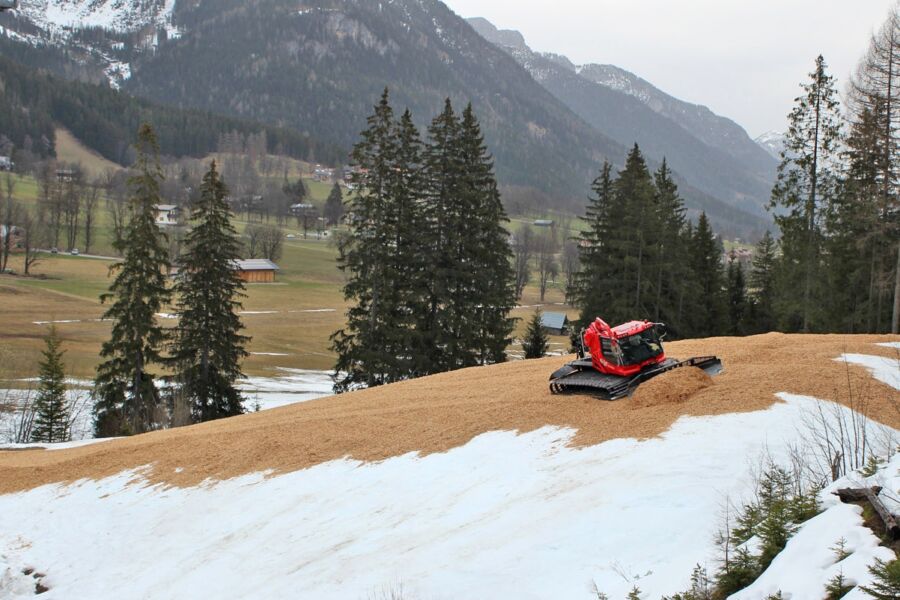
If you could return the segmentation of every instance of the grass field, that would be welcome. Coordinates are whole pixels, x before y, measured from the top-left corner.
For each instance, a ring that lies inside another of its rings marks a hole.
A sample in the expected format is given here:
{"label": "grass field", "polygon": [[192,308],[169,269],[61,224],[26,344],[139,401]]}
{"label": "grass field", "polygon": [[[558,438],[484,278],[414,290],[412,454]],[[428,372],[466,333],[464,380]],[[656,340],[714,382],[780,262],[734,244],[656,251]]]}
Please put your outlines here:
{"label": "grass field", "polygon": [[[64,341],[66,368],[70,376],[83,379],[92,377],[99,358],[100,345],[109,337],[110,323],[99,320],[105,309],[98,299],[110,284],[109,268],[113,261],[93,258],[45,254],[33,270],[35,277],[0,275],[0,321],[4,326],[0,334],[1,346],[5,352],[0,358],[0,379],[34,377],[49,324],[53,320]],[[245,361],[245,371],[251,375],[271,374],[278,367],[309,369],[331,369],[335,358],[329,349],[329,336],[344,324],[346,307],[341,290],[343,277],[336,265],[337,250],[325,240],[302,239],[302,231],[290,220],[284,231],[297,237],[286,240],[276,283],[249,285],[244,303],[243,321],[252,340],[249,349],[253,354]],[[66,161],[79,162],[91,172],[100,172],[112,164],[86,150],[66,132],[58,132],[58,150]],[[113,256],[111,219],[102,202],[96,213],[91,255]],[[12,175],[15,179],[15,199],[27,207],[33,207],[40,193],[34,178]],[[520,318],[515,335],[521,336],[538,300],[537,289],[528,287],[514,316]],[[318,203],[324,202],[332,185],[306,179],[311,198]],[[576,312],[562,305],[562,289],[549,290],[546,310],[566,311],[572,318]],[[14,255],[8,267],[16,273],[23,272],[22,257]],[[561,351],[568,346],[567,338],[552,339],[551,351]],[[289,166],[292,173],[307,172],[310,166],[293,160]],[[239,232],[243,232],[248,223],[239,218],[234,222]],[[510,223],[511,229],[532,220],[524,219]]]}
{"label": "grass field", "polygon": [[80,164],[90,177],[98,176],[109,170],[120,170],[121,166],[103,157],[94,151],[86,147],[67,130],[62,128],[57,128],[55,132],[56,143],[55,147],[58,161],[66,163]]}
{"label": "grass field", "polygon": [[[46,254],[35,270],[39,277],[0,276],[0,303],[3,327],[0,339],[8,354],[4,358],[0,377],[13,378],[35,377],[48,322],[53,321],[64,341],[67,374],[77,378],[91,378],[98,362],[100,346],[109,334],[111,324],[99,320],[105,310],[98,298],[108,288],[110,260]],[[341,294],[342,276],[336,266],[336,250],[325,241],[295,239],[286,241],[275,284],[248,285],[242,319],[252,340],[249,349],[253,354],[245,361],[245,371],[251,375],[272,375],[275,368],[330,369],[335,358],[329,349],[329,336],[343,325],[346,306]],[[521,335],[538,299],[536,289],[528,288],[514,316],[521,318],[516,333]],[[560,289],[553,289],[548,293],[546,309],[576,313],[567,307],[555,305],[563,300]],[[569,341],[564,338],[554,338],[551,351],[562,351]],[[14,256],[9,267],[21,273],[21,257]]]}

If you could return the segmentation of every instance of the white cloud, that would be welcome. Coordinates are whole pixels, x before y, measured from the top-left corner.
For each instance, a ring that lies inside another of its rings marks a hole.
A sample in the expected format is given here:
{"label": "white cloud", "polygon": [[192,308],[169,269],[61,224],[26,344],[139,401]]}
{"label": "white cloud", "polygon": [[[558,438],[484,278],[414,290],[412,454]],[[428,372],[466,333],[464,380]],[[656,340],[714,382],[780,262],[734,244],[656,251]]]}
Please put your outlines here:
{"label": "white cloud", "polygon": [[707,105],[718,113],[736,120],[754,136],[771,129],[782,129],[801,81],[811,69],[816,55],[823,54],[842,87],[866,48],[870,35],[883,21],[895,0],[864,0],[851,3],[844,0],[760,0],[751,3],[731,0],[556,0],[552,3],[515,0],[444,0],[451,8],[463,17],[483,16],[499,27],[520,30],[534,49],[565,54],[577,63],[610,63],[630,70],[678,98]]}

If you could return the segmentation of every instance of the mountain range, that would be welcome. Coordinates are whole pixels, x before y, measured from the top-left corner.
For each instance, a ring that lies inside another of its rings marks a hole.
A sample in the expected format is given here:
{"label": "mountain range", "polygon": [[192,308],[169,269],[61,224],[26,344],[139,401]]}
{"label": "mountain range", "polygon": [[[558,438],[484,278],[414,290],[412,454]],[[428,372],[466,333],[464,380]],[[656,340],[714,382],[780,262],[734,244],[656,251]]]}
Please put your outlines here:
{"label": "mountain range", "polygon": [[751,236],[768,226],[764,209],[776,162],[738,126],[704,108],[677,100],[628,72],[608,65],[575,66],[564,57],[534,53],[517,32],[503,32],[484,20],[465,21],[437,0],[260,0],[252,3],[236,0],[39,0],[23,3],[19,12],[0,15],[0,52],[5,57],[73,79],[110,85],[128,94],[178,108],[196,109],[295,130],[323,146],[351,147],[384,86],[389,87],[396,108],[408,107],[423,129],[449,96],[460,110],[470,101],[481,120],[506,196],[531,195],[534,203],[579,211],[603,159],[621,166],[628,149],[637,141],[653,167],[665,157],[678,175],[682,193],[692,211],[706,210],[720,231]]}

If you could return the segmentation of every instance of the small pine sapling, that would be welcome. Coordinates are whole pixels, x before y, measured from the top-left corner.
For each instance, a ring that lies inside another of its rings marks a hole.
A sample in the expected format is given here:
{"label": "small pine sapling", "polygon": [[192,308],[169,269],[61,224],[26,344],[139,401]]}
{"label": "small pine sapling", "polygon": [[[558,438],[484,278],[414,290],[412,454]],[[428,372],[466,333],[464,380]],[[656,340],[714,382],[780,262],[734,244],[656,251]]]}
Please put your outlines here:
{"label": "small pine sapling", "polygon": [[831,549],[834,552],[836,561],[834,562],[840,562],[842,561],[851,555],[851,553],[847,547],[847,539],[842,537]]}
{"label": "small pine sapling", "polygon": [[900,560],[895,560],[888,562],[877,559],[875,565],[869,567],[869,572],[874,578],[874,582],[869,586],[860,586],[860,589],[870,596],[879,600],[894,600],[900,597]]}
{"label": "small pine sapling", "polygon": [[883,460],[878,458],[874,455],[870,455],[865,465],[861,470],[861,474],[865,477],[871,477],[875,475],[878,471],[880,467],[883,463]]}
{"label": "small pine sapling", "polygon": [[856,587],[844,576],[842,570],[830,580],[826,586],[825,590],[826,592],[825,600],[839,600]]}
{"label": "small pine sapling", "polygon": [[545,354],[549,346],[549,340],[547,335],[544,330],[542,322],[542,313],[540,309],[537,309],[529,323],[522,345],[525,359],[531,359],[542,358]]}

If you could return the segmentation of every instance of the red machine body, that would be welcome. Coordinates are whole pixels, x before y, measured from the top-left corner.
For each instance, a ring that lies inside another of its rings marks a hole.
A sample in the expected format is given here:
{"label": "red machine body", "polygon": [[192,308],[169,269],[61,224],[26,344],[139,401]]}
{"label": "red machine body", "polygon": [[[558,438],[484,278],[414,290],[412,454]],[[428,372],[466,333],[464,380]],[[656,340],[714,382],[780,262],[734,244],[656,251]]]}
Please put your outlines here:
{"label": "red machine body", "polygon": [[611,328],[602,318],[597,318],[585,331],[583,337],[585,345],[589,351],[593,368],[602,373],[626,377],[636,375],[648,367],[662,363],[667,359],[661,341],[660,329],[665,326],[648,321],[631,321]]}

